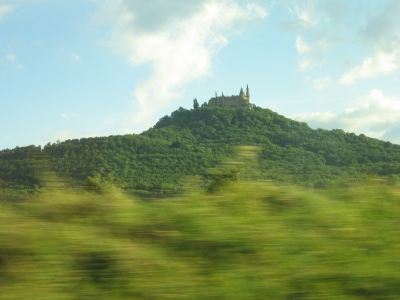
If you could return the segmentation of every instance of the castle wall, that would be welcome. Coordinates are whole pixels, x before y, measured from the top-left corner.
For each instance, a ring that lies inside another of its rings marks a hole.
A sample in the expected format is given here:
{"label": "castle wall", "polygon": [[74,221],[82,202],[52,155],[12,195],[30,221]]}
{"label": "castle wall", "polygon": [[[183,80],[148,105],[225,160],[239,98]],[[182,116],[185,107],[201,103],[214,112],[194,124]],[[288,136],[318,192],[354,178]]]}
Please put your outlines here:
{"label": "castle wall", "polygon": [[211,106],[230,106],[236,108],[241,108],[244,106],[248,106],[249,104],[249,100],[247,97],[231,96],[227,97],[225,96],[223,96],[218,97],[214,97],[209,100],[208,105]]}
{"label": "castle wall", "polygon": [[247,92],[245,95],[242,88],[240,94],[235,96],[236,95],[226,97],[224,95],[211,98],[208,103],[208,106],[228,106],[233,107],[238,109],[244,107],[251,108],[250,101],[250,93],[247,85]]}

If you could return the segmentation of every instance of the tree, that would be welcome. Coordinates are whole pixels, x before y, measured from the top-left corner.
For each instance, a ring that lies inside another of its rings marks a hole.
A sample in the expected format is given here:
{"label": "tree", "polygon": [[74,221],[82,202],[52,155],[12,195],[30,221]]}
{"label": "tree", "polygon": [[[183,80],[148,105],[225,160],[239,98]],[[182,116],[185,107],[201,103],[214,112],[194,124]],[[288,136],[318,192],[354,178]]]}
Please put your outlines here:
{"label": "tree", "polygon": [[196,98],[195,100],[194,98],[193,103],[193,108],[196,109],[199,107],[199,104]]}

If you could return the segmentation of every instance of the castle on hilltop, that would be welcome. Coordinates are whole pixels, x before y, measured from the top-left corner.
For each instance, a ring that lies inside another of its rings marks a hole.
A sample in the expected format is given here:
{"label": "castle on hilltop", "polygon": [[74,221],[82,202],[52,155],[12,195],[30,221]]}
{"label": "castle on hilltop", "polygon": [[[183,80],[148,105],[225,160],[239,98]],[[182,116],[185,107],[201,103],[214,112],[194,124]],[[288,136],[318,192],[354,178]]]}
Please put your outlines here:
{"label": "castle on hilltop", "polygon": [[224,96],[223,91],[221,96],[217,96],[216,92],[215,97],[211,98],[208,102],[208,106],[228,106],[233,107],[238,109],[241,108],[247,108],[251,109],[253,107],[250,103],[250,94],[248,84],[246,90],[246,95],[244,92],[242,87],[238,95],[226,96]]}

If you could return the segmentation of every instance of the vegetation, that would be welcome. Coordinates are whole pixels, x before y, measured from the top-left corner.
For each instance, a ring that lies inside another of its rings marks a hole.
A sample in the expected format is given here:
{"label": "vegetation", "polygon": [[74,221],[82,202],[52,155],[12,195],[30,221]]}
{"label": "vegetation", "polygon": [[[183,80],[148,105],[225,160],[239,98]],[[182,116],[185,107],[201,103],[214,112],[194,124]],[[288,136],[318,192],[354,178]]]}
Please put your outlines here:
{"label": "vegetation", "polygon": [[[267,109],[242,110],[214,107],[206,107],[190,110],[180,109],[163,118],[152,128],[142,134],[73,140],[39,147],[33,146],[0,151],[0,299],[275,299],[398,299],[400,295],[400,239],[399,230],[400,208],[398,175],[400,171],[400,146],[338,130],[312,130],[307,125],[283,117]],[[131,195],[130,190],[173,194],[168,199],[141,198]]]}
{"label": "vegetation", "polygon": [[71,184],[81,186],[90,177],[106,178],[122,188],[128,190],[173,194],[187,189],[187,180],[198,175],[198,186],[207,187],[211,176],[210,169],[214,168],[226,159],[239,160],[235,148],[244,145],[259,147],[260,151],[254,169],[247,168],[247,172],[241,172],[242,179],[253,180],[271,180],[275,182],[313,187],[347,186],[356,183],[364,183],[367,178],[380,176],[387,177],[400,175],[400,146],[337,129],[331,131],[322,129],[314,130],[303,123],[286,118],[270,110],[256,107],[252,110],[223,107],[205,107],[188,110],[181,108],[170,115],[161,118],[155,126],[139,135],[130,135],[75,139],[60,143],[48,144],[42,148],[33,146],[0,151],[0,185],[18,194],[32,194],[41,184],[37,169],[46,168],[72,180]]}
{"label": "vegetation", "polygon": [[377,186],[331,191],[327,190],[305,191],[299,188],[275,187],[267,184],[237,183],[227,184],[216,193],[196,192],[169,199],[146,202],[129,197],[110,187],[102,191],[82,192],[68,190],[40,192],[25,202],[4,202],[0,204],[0,299],[250,299],[398,299],[400,295],[400,237],[398,233],[400,214],[399,187]]}

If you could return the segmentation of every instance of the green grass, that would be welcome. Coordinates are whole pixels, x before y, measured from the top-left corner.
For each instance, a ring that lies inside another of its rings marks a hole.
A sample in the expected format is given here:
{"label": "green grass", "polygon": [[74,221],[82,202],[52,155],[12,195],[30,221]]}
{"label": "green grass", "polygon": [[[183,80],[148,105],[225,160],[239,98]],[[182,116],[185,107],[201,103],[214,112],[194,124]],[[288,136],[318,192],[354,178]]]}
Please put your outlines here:
{"label": "green grass", "polygon": [[136,200],[113,189],[101,196],[68,191],[42,193],[23,203],[3,203],[0,207],[0,299],[400,299],[400,191],[395,187],[371,186],[340,190],[320,191],[246,183],[227,188],[216,194],[198,192],[169,199],[149,201]]}

